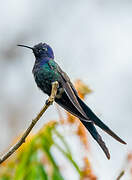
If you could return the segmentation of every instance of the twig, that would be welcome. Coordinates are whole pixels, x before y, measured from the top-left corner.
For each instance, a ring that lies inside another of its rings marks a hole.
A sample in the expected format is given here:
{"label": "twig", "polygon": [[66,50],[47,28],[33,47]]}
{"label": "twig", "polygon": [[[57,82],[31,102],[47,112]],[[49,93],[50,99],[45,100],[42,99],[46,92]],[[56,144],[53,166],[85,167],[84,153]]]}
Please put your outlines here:
{"label": "twig", "polygon": [[124,175],[125,171],[123,170],[122,170],[116,180],[120,180],[123,175]]}
{"label": "twig", "polygon": [[53,102],[55,98],[57,91],[58,86],[58,82],[57,81],[52,83],[52,87],[51,94],[48,99],[44,106],[37,116],[37,117],[33,119],[31,123],[24,133],[20,140],[12,147],[10,148],[8,152],[3,155],[4,156],[0,158],[0,165],[3,162],[15,152],[25,141],[27,137],[31,131],[33,127],[34,127],[37,122],[42,116],[48,108],[51,104],[52,105]]}

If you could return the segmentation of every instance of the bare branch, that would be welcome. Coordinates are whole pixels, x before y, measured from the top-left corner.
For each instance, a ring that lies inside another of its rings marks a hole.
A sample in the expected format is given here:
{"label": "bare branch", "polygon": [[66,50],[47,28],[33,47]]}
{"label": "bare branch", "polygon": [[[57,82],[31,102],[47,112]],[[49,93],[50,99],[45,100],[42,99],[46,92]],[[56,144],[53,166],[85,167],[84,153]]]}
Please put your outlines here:
{"label": "bare branch", "polygon": [[125,172],[126,171],[122,170],[116,180],[120,180],[124,174]]}
{"label": "bare branch", "polygon": [[51,94],[48,99],[44,106],[37,116],[38,117],[34,118],[29,126],[26,130],[21,138],[14,146],[10,148],[8,152],[3,155],[4,156],[0,158],[0,165],[3,162],[15,152],[25,141],[27,137],[31,131],[32,129],[35,125],[45,112],[47,110],[50,105],[52,105],[53,102],[55,98],[57,91],[58,86],[58,82],[57,81],[53,83],[52,84],[52,89]]}

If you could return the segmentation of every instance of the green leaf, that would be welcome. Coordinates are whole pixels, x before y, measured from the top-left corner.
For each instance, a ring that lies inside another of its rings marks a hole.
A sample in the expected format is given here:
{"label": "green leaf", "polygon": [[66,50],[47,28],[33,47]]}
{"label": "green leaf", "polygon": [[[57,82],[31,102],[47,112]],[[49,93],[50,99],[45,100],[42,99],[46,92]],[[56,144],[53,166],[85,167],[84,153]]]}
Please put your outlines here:
{"label": "green leaf", "polygon": [[71,153],[70,149],[63,136],[55,129],[53,131],[58,137],[62,142],[66,149],[69,154],[71,154]]}
{"label": "green leaf", "polygon": [[54,159],[50,151],[50,149],[46,148],[48,147],[44,145],[46,144],[43,144],[45,152],[48,157],[50,162],[51,162],[53,170],[53,172],[52,179],[55,180],[64,180],[64,179],[61,174],[59,168]]}
{"label": "green leaf", "polygon": [[12,179],[8,176],[4,175],[3,177],[0,177],[0,180],[10,180]]}
{"label": "green leaf", "polygon": [[29,166],[33,160],[37,158],[37,151],[35,151],[34,145],[34,141],[33,141],[27,145],[25,150],[21,153],[20,152],[19,156],[18,160],[19,158],[19,163],[17,164],[16,171],[15,175],[14,180],[23,180],[25,176],[25,175],[27,172]]}
{"label": "green leaf", "polygon": [[38,164],[38,167],[37,165],[41,178],[41,180],[48,180],[48,176],[42,164]]}
{"label": "green leaf", "polygon": [[54,168],[52,176],[52,180],[64,180],[64,179],[56,168]]}
{"label": "green leaf", "polygon": [[71,155],[72,154],[68,154],[70,153],[64,151],[57,143],[54,144],[61,153],[62,151],[62,153],[72,164],[80,175],[81,177],[82,174],[80,169],[76,162],[74,161]]}

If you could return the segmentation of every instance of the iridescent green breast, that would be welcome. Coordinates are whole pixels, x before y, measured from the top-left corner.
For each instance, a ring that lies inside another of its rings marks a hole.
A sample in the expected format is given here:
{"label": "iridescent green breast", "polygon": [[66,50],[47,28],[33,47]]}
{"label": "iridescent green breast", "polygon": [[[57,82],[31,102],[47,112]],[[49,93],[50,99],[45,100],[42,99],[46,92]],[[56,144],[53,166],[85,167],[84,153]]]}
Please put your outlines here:
{"label": "iridescent green breast", "polygon": [[51,61],[53,61],[54,60],[50,60],[49,62],[42,65],[39,65],[37,69],[34,73],[34,77],[38,87],[44,92],[49,95],[50,95],[51,91],[51,86],[52,82],[57,81],[59,81],[60,77],[60,75],[57,71],[57,67],[55,63]]}

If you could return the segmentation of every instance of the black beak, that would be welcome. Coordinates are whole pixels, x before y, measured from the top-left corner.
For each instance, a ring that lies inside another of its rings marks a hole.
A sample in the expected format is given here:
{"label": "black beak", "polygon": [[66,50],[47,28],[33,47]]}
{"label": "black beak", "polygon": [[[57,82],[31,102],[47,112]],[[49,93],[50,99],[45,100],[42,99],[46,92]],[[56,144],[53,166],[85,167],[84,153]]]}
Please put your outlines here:
{"label": "black beak", "polygon": [[24,45],[16,45],[18,46],[28,48],[34,50],[34,49],[35,48],[31,47]]}

